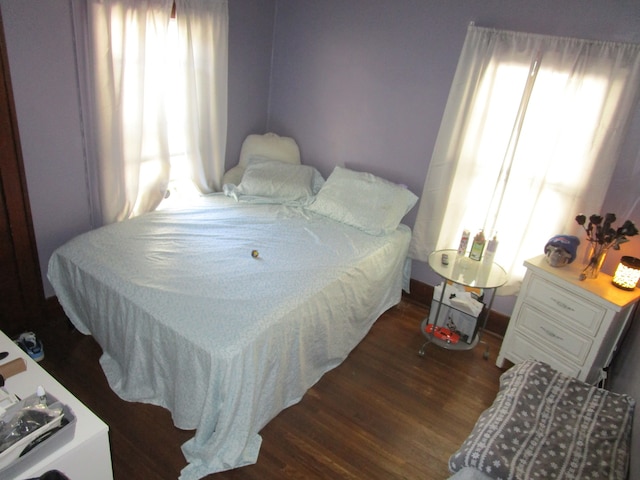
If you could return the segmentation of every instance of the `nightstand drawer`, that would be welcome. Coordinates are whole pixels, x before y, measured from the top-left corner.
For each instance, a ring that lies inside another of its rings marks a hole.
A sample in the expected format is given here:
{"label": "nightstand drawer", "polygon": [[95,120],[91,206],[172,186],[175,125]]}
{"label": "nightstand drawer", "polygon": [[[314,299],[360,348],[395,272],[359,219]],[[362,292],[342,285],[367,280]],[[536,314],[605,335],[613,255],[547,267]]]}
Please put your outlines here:
{"label": "nightstand drawer", "polygon": [[578,378],[581,373],[580,367],[572,364],[563,359],[558,359],[554,353],[548,350],[543,346],[535,344],[531,340],[520,335],[516,335],[513,341],[513,352],[510,356],[516,363],[531,359],[539,360],[568,375]]}
{"label": "nightstand drawer", "polygon": [[542,279],[536,277],[532,278],[530,289],[527,293],[527,302],[537,302],[559,313],[576,324],[575,326],[583,329],[590,334],[595,335],[605,315],[605,309],[589,302],[585,299],[577,296],[551,283],[546,282]]}
{"label": "nightstand drawer", "polygon": [[561,319],[550,318],[543,312],[525,303],[522,307],[521,315],[518,321],[519,325],[520,331],[538,342],[549,346],[549,348],[555,350],[560,355],[579,365],[584,364],[592,345],[592,339],[584,337],[561,326]]}

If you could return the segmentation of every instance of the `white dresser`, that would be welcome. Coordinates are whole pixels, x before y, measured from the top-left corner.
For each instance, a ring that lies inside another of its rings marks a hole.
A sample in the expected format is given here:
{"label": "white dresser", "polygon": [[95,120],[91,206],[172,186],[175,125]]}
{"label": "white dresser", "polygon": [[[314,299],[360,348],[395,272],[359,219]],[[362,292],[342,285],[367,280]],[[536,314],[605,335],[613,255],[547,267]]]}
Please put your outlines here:
{"label": "white dresser", "polygon": [[633,315],[640,296],[640,289],[629,291],[622,290],[612,285],[610,276],[602,273],[595,279],[580,281],[579,276],[583,266],[579,261],[565,267],[557,268],[551,267],[542,255],[524,262],[527,270],[496,364],[501,369],[505,360],[517,363],[532,358],[547,363],[556,369],[591,384],[595,384],[606,378],[606,368],[610,364],[621,337]]}
{"label": "white dresser", "polygon": [[[42,385],[47,393],[51,394],[62,403],[68,406],[76,419],[73,437],[53,451],[44,455],[34,451],[30,459],[26,457],[17,471],[11,470],[10,478],[0,472],[0,480],[19,480],[37,477],[50,470],[59,470],[72,480],[112,480],[113,476],[108,433],[108,426],[42,368],[13,343],[4,333],[0,332],[0,351],[6,351],[10,353],[1,363],[7,362],[19,357],[25,358],[27,370],[5,380],[5,386],[7,390],[21,398],[34,394],[38,385]],[[55,441],[54,435],[47,441]]]}

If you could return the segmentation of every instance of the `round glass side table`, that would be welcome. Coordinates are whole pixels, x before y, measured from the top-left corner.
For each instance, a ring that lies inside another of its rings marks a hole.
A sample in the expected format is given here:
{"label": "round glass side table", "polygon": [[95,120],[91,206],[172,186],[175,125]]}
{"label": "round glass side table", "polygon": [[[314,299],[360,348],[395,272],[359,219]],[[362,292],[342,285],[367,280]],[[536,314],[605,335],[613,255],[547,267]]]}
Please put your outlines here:
{"label": "round glass side table", "polygon": [[[497,288],[505,284],[508,278],[507,274],[503,268],[495,262],[483,260],[477,261],[462,255],[458,255],[457,250],[449,249],[433,251],[428,258],[428,264],[444,281],[437,304],[435,316],[430,330],[428,333],[429,315],[421,322],[421,331],[427,339],[417,354],[424,356],[427,345],[431,343],[450,350],[468,350],[473,348],[479,343],[481,334],[485,327],[496,293]],[[435,334],[437,327],[444,325],[445,319],[440,318],[447,282],[452,282],[467,287],[478,288],[490,292],[490,299],[486,309],[484,307],[477,321],[481,321],[480,326],[475,332],[469,343],[461,341],[454,342],[438,338]],[[488,346],[483,357],[488,359]]]}

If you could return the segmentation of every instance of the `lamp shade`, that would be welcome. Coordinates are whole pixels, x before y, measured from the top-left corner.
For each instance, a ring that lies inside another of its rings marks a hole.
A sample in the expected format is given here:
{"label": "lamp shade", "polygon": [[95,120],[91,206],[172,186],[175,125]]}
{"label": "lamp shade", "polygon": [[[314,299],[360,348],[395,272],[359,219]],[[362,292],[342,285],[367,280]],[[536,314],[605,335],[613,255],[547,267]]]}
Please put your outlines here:
{"label": "lamp shade", "polygon": [[612,282],[616,287],[626,290],[633,290],[640,279],[640,259],[629,256],[623,256],[617,268],[613,277]]}

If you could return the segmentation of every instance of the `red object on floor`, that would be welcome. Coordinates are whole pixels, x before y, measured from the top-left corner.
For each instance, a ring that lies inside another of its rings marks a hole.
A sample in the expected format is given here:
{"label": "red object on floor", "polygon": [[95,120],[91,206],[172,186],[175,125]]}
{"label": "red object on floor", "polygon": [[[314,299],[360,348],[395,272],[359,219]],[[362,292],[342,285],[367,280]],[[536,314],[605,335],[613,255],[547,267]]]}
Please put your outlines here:
{"label": "red object on floor", "polygon": [[458,342],[460,338],[459,334],[451,331],[449,328],[437,326],[434,332],[433,324],[428,324],[425,328],[425,332],[430,335],[433,331],[433,336],[441,340],[454,344]]}

